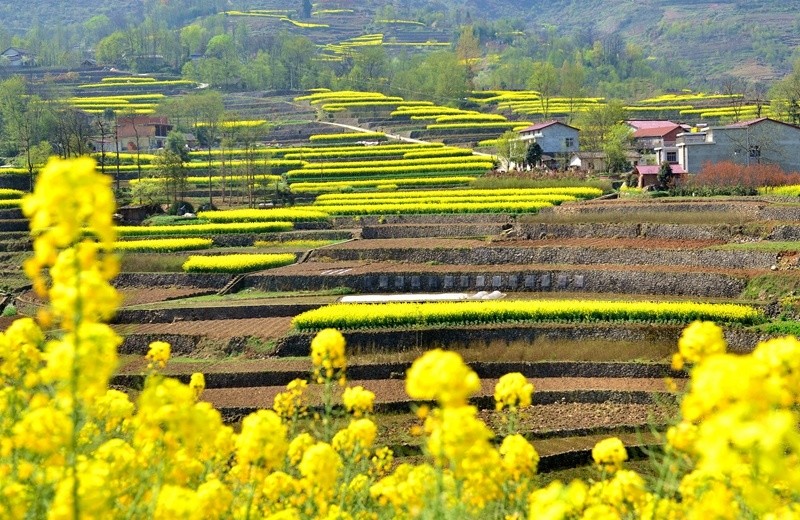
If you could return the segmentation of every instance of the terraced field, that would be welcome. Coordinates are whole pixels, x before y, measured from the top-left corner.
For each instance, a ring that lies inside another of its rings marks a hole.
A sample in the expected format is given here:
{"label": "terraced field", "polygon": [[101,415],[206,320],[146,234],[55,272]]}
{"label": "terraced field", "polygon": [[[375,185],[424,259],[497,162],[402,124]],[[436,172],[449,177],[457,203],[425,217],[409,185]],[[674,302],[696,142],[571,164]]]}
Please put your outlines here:
{"label": "terraced field", "polygon": [[[165,339],[172,343],[174,356],[166,371],[185,379],[195,370],[206,372],[208,389],[204,395],[232,422],[257,408],[270,406],[274,395],[295,377],[305,377],[310,366],[306,357],[313,332],[300,331],[291,324],[296,315],[336,303],[342,294],[479,293],[500,292],[506,301],[691,302],[746,305],[770,321],[780,312],[770,291],[759,293],[754,281],[771,277],[793,278],[798,247],[770,248],[771,239],[793,237],[798,207],[761,201],[665,202],[570,202],[533,215],[478,214],[470,215],[410,215],[329,219],[327,231],[299,229],[274,235],[296,240],[331,232],[351,240],[294,249],[300,260],[293,265],[239,275],[152,271],[123,273],[117,280],[125,302],[115,318],[115,328],[124,335],[123,362],[114,384],[135,389],[141,384],[142,357],[150,340]],[[668,363],[684,322],[653,318],[633,321],[504,322],[402,327],[369,327],[347,331],[350,381],[376,392],[378,420],[399,452],[414,455],[419,441],[406,433],[414,422],[401,380],[411,361],[423,351],[442,346],[459,351],[483,379],[482,391],[474,398],[488,424],[498,427],[491,399],[492,386],[503,372],[520,371],[536,386],[533,408],[523,416],[522,428],[546,456],[543,468],[553,470],[584,464],[598,435],[618,435],[634,447],[661,442],[647,433],[668,423],[675,412],[675,396],[662,378],[672,375],[681,384],[683,373],[672,373]],[[764,333],[757,327],[729,324],[725,329],[732,349],[747,352]],[[269,236],[265,235],[217,235],[208,254],[218,255],[232,249],[224,244],[233,238],[236,251],[252,250],[252,244]],[[20,312],[35,312],[38,303],[31,293],[23,293],[15,301]],[[185,258],[190,252],[147,255],[156,258]],[[3,242],[19,241],[20,231],[6,231]],[[263,251],[286,250],[274,239]],[[12,228],[20,218],[7,218],[3,223]],[[312,390],[311,404],[320,402]],[[631,215],[643,220],[632,224]]]}

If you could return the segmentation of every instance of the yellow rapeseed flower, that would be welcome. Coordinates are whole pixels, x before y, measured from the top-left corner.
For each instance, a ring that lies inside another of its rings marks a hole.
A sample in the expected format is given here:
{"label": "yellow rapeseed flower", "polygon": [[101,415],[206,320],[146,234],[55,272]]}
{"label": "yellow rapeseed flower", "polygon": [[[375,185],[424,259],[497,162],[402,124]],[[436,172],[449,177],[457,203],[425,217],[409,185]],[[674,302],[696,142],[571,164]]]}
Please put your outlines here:
{"label": "yellow rapeseed flower", "polygon": [[676,370],[682,368],[683,362],[697,363],[706,357],[717,354],[721,354],[726,351],[727,345],[721,328],[714,323],[709,321],[695,321],[684,329],[678,343],[679,349],[679,355],[673,358],[673,366]]}
{"label": "yellow rapeseed flower", "polygon": [[531,405],[534,388],[533,384],[529,382],[520,372],[504,374],[498,381],[495,388],[494,396],[496,403],[496,410],[502,410],[506,408],[515,410],[519,408],[523,408]]}
{"label": "yellow rapeseed flower", "polygon": [[454,352],[436,349],[427,352],[415,361],[407,372],[406,383],[406,390],[409,396],[415,399],[426,400],[437,400],[443,406],[463,406],[469,397],[480,389],[480,382],[478,376],[463,361],[460,355]]}
{"label": "yellow rapeseed flower", "polygon": [[162,341],[156,341],[150,343],[148,352],[146,358],[151,361],[151,366],[154,365],[163,369],[170,357],[171,352],[171,348],[170,344]]}
{"label": "yellow rapeseed flower", "polygon": [[346,367],[345,346],[345,340],[341,333],[335,329],[325,329],[316,334],[311,343],[311,360],[314,367],[315,380],[320,383],[327,381],[339,380],[343,375]]}
{"label": "yellow rapeseed flower", "polygon": [[342,397],[343,403],[346,409],[356,417],[361,417],[361,416],[372,412],[375,398],[375,394],[359,385],[355,387],[349,387],[344,390]]}
{"label": "yellow rapeseed flower", "polygon": [[621,468],[624,461],[629,459],[624,445],[619,438],[613,437],[599,441],[592,450],[592,456],[595,463],[602,467],[607,471],[612,472]]}
{"label": "yellow rapeseed flower", "polygon": [[198,399],[204,390],[206,386],[205,378],[202,373],[193,373],[191,376],[189,386],[193,390],[195,394],[195,398]]}

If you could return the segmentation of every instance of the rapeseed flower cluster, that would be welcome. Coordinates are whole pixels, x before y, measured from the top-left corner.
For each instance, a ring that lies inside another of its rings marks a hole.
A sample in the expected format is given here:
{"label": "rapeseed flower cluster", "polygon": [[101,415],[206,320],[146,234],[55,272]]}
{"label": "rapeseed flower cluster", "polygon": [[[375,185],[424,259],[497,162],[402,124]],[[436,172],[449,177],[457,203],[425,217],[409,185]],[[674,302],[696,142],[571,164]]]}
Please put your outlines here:
{"label": "rapeseed flower cluster", "polygon": [[[199,400],[206,384],[201,374],[193,375],[188,385],[159,374],[171,354],[168,344],[155,342],[147,354],[152,366],[137,398],[107,387],[120,338],[102,321],[113,313],[118,299],[110,281],[114,259],[106,245],[114,242],[110,220],[97,214],[112,209],[110,187],[85,160],[49,163],[43,174],[49,193],[38,190],[26,202],[36,239],[34,258],[26,267],[51,301],[50,311],[14,322],[0,337],[0,518],[94,519],[117,518],[191,519],[275,519],[492,518],[566,519],[615,518],[677,519],[706,518],[797,518],[800,499],[800,340],[782,337],[759,344],[750,355],[726,355],[720,333],[711,324],[692,324],[683,336],[680,355],[691,363],[689,386],[680,406],[681,419],[666,432],[662,478],[646,478],[623,466],[628,454],[619,438],[599,442],[592,453],[599,470],[594,478],[541,486],[536,475],[540,457],[525,436],[514,432],[498,440],[468,400],[482,388],[477,376],[456,353],[434,350],[420,357],[408,371],[406,384],[410,397],[436,403],[423,416],[423,458],[397,464],[391,449],[379,446],[379,424],[368,417],[375,397],[360,387],[345,390],[341,400],[354,416],[343,429],[315,428],[315,422],[301,420],[307,383],[294,380],[272,410],[261,410],[244,417],[237,433],[210,404]],[[325,330],[312,341],[313,383],[322,382],[326,389],[346,383],[345,339],[335,330]],[[532,388],[520,374],[503,377],[495,390],[502,414],[530,406]],[[324,416],[337,414],[333,393]],[[48,200],[66,204],[72,211],[54,210]],[[100,297],[86,301],[97,290]]]}

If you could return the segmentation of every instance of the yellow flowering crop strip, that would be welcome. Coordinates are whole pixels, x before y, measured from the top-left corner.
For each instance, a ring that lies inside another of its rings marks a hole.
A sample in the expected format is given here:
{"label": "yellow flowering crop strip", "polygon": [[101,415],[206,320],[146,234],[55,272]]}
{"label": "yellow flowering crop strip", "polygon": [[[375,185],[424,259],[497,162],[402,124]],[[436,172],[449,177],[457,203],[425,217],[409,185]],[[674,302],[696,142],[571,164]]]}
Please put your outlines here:
{"label": "yellow flowering crop strip", "polygon": [[321,134],[311,135],[308,140],[313,143],[316,142],[344,141],[361,140],[382,140],[386,139],[386,134],[382,132],[352,132],[354,133]]}
{"label": "yellow flowering crop strip", "polygon": [[173,239],[151,239],[141,240],[119,241],[114,243],[113,249],[117,251],[136,252],[171,252],[207,249],[213,246],[213,240],[205,238],[175,238]]}
{"label": "yellow flowering crop strip", "polygon": [[0,199],[0,209],[4,209],[20,207],[22,203],[22,199]]}
{"label": "yellow flowering crop strip", "polygon": [[[312,193],[337,192],[345,188],[366,189],[375,188],[379,185],[384,184],[386,181],[382,179],[374,180],[361,180],[341,181],[319,182],[299,182],[291,184],[291,191],[297,193]],[[424,186],[453,186],[469,184],[475,181],[476,177],[472,176],[451,176],[447,177],[426,177],[394,178],[391,182],[396,185],[405,187]]]}
{"label": "yellow flowering crop strip", "polygon": [[203,235],[207,236],[212,235],[248,233],[262,233],[288,231],[293,229],[293,224],[289,222],[247,222],[245,223],[220,223],[150,226],[119,226],[114,229],[119,236],[128,237],[174,235],[185,235],[190,236]]}
{"label": "yellow flowering crop strip", "polygon": [[[486,163],[488,159],[484,156],[480,156],[469,155],[465,156],[457,156],[444,158],[440,157],[427,157],[391,160],[381,160],[379,165],[383,167],[406,166],[411,166],[448,163],[449,164],[457,164]],[[371,167],[375,166],[375,161],[347,161],[337,162],[331,161],[323,163],[314,163],[308,164],[302,168],[305,169],[314,170],[323,168],[327,170],[348,169],[355,169],[363,167]]]}
{"label": "yellow flowering crop strip", "polygon": [[694,320],[711,320],[748,325],[764,322],[765,318],[762,312],[745,305],[684,302],[619,302],[582,300],[534,300],[500,301],[362,304],[334,304],[300,314],[292,320],[292,325],[298,330],[313,330],[333,327],[342,329],[416,327],[449,324],[477,324],[550,321],[569,322],[623,321],[650,322],[671,322],[688,323]]}
{"label": "yellow flowering crop strip", "polygon": [[404,214],[447,214],[484,213],[537,213],[540,209],[552,206],[552,203],[539,200],[524,201],[509,199],[509,201],[499,202],[482,201],[478,202],[456,202],[444,200],[437,202],[416,201],[397,203],[368,203],[344,205],[321,206],[319,207],[332,215],[381,215]]}
{"label": "yellow flowering crop strip", "polygon": [[[441,198],[454,197],[458,198],[469,197],[483,198],[516,196],[520,197],[533,196],[564,195],[587,199],[600,196],[603,192],[599,188],[587,187],[552,187],[554,188],[500,189],[473,189],[451,190],[420,190],[395,193],[393,197],[405,197],[409,199],[424,198]],[[368,202],[375,199],[385,197],[381,194],[369,193],[354,193],[350,194],[327,194],[318,196],[315,202],[317,204],[326,204],[354,202]]]}
{"label": "yellow flowering crop strip", "polygon": [[378,177],[383,176],[394,179],[394,175],[409,175],[418,176],[422,174],[443,175],[451,172],[456,175],[476,174],[485,173],[495,165],[490,161],[461,164],[412,164],[400,166],[381,166],[331,169],[323,167],[313,168],[306,168],[298,170],[290,170],[286,174],[289,179],[318,178],[334,177],[345,178]]}
{"label": "yellow flowering crop strip", "polygon": [[104,83],[127,82],[155,82],[157,79],[151,77],[137,76],[116,76],[112,77],[105,77],[100,80]]}
{"label": "yellow flowering crop strip", "polygon": [[320,222],[328,220],[329,215],[321,210],[300,208],[271,208],[269,209],[239,209],[220,211],[209,211],[197,213],[199,218],[210,222],[275,222],[279,221],[284,222]]}
{"label": "yellow flowering crop strip", "polygon": [[524,128],[531,125],[531,122],[519,121],[507,121],[503,122],[485,122],[463,123],[454,123],[432,124],[427,125],[426,128],[430,130],[444,130],[473,129],[479,130],[484,129],[503,129],[505,128],[512,129],[520,127]]}
{"label": "yellow flowering crop strip", "polygon": [[546,202],[554,205],[577,200],[575,196],[556,194],[522,195],[491,195],[483,196],[465,195],[460,197],[453,196],[408,197],[402,192],[382,193],[378,192],[369,194],[375,197],[358,200],[337,199],[315,202],[314,207],[329,212],[338,206],[350,206],[400,204],[431,204],[454,203],[508,203],[517,201],[522,202]]}
{"label": "yellow flowering crop strip", "polygon": [[497,122],[507,121],[506,117],[499,114],[463,114],[459,115],[442,115],[435,118],[435,123],[458,123],[481,122],[486,122],[499,121]]}
{"label": "yellow flowering crop strip", "polygon": [[164,81],[142,82],[104,82],[79,85],[77,88],[87,89],[96,88],[125,87],[130,88],[148,88],[156,86],[188,86],[195,85],[195,82],[188,80],[162,80]]}
{"label": "yellow flowering crop strip", "polygon": [[435,150],[427,150],[407,152],[402,155],[404,159],[414,159],[435,158],[448,157],[469,156],[473,155],[472,149],[449,147]]}
{"label": "yellow flowering crop strip", "polygon": [[0,188],[0,200],[19,199],[26,193],[22,191],[14,189],[4,188]]}
{"label": "yellow flowering crop strip", "polygon": [[781,196],[796,197],[800,196],[800,185],[788,185],[784,186],[762,187],[758,189],[759,194],[764,195],[774,195]]}
{"label": "yellow flowering crop strip", "polygon": [[245,254],[190,256],[182,267],[185,272],[229,273],[242,273],[274,268],[291,264],[295,262],[296,256],[290,253],[284,254]]}

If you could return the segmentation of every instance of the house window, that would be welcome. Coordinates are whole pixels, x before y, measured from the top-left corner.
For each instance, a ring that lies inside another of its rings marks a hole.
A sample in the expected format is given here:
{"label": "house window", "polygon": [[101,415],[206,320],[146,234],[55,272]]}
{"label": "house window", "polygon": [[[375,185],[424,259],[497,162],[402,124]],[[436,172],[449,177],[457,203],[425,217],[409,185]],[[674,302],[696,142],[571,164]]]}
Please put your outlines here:
{"label": "house window", "polygon": [[759,159],[761,156],[760,146],[756,145],[755,145],[750,148],[749,153],[750,158]]}
{"label": "house window", "polygon": [[574,138],[572,137],[568,137],[566,138],[565,139],[565,147],[569,149],[574,147]]}
{"label": "house window", "polygon": [[669,163],[677,163],[677,152],[673,151],[671,152],[666,152],[666,161]]}

